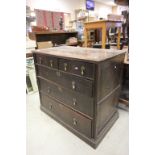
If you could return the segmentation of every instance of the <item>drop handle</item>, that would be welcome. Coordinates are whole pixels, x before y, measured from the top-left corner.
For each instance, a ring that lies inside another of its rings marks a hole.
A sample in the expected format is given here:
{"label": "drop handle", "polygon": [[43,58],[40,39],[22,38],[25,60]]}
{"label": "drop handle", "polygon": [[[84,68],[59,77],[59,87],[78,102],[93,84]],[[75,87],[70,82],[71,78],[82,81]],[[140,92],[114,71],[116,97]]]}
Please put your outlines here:
{"label": "drop handle", "polygon": [[117,69],[117,67],[118,66],[114,65],[114,69]]}
{"label": "drop handle", "polygon": [[73,119],[73,125],[76,126],[77,125],[77,121],[74,117]]}
{"label": "drop handle", "polygon": [[85,67],[83,66],[81,66],[81,75],[84,75]]}
{"label": "drop handle", "polygon": [[67,71],[67,63],[64,63],[64,71]]}
{"label": "drop handle", "polygon": [[50,60],[50,66],[53,67],[53,60]]}
{"label": "drop handle", "polygon": [[73,98],[73,105],[75,106],[77,103],[75,98]]}
{"label": "drop handle", "polygon": [[76,82],[72,81],[72,89],[75,90],[76,86],[75,87],[75,83]]}

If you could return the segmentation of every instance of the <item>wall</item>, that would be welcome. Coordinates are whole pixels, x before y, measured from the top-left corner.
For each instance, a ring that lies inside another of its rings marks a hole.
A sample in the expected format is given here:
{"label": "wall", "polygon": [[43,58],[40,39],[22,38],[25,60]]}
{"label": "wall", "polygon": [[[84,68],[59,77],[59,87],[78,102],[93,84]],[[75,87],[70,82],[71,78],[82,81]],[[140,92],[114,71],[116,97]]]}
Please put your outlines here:
{"label": "wall", "polygon": [[71,13],[71,18],[74,19],[75,17],[74,18],[75,14],[74,16],[74,10],[79,8],[79,0],[27,0],[26,2],[26,6],[27,5],[31,7],[31,9],[35,9],[33,8],[38,9],[44,10],[55,11],[62,12]]}
{"label": "wall", "polygon": [[112,7],[112,13],[115,14],[121,15],[121,12],[125,10],[129,10],[128,6],[118,6],[120,5]]}
{"label": "wall", "polygon": [[[53,11],[58,11],[62,12],[71,13],[71,19],[75,19],[74,9],[85,9],[85,0],[27,0],[26,3],[26,5],[30,6],[33,11],[34,7],[35,9],[39,9]],[[100,17],[107,18],[107,14],[112,13],[112,7],[110,6],[108,6],[98,2],[95,2],[95,8],[94,12],[90,11],[90,14],[97,14],[100,19]]]}

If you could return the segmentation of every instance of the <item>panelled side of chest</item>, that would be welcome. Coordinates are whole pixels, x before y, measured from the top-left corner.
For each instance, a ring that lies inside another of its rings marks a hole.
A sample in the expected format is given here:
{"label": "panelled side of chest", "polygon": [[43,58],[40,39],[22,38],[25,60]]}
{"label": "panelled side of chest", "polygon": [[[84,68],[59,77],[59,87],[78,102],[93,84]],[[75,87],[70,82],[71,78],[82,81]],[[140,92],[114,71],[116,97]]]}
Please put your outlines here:
{"label": "panelled side of chest", "polygon": [[[117,108],[116,110],[116,105],[118,102],[118,97],[120,92],[121,84],[121,83],[122,63],[124,59],[124,55],[120,55],[115,57],[101,62],[96,65],[96,73],[95,84],[96,82],[95,89],[95,105],[94,109],[95,114],[95,118],[94,122],[95,122],[94,126],[95,132],[94,130],[94,135],[95,139],[97,139],[105,134],[115,121],[118,117]],[[108,123],[111,121],[114,121],[109,126],[108,128]],[[115,118],[115,119],[113,118],[114,116]]]}

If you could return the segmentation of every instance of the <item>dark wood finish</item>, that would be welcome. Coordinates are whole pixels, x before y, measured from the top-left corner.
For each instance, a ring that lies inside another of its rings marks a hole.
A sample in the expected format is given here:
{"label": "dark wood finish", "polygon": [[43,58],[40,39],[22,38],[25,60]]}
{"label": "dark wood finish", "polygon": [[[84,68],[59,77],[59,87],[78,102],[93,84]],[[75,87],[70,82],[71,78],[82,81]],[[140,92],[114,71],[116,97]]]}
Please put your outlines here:
{"label": "dark wood finish", "polygon": [[91,133],[91,120],[85,117],[83,117],[83,116],[64,106],[64,105],[53,99],[41,94],[40,96],[41,102],[41,106],[43,106],[48,110],[50,111],[60,119],[64,121],[64,122],[68,124],[72,127],[78,131],[79,131],[88,137],[92,138]]}
{"label": "dark wood finish", "polygon": [[77,32],[73,32],[57,31],[53,32],[49,31],[45,31],[43,32],[34,32],[35,36],[36,42],[51,41],[52,41],[53,45],[58,44],[56,45],[64,44],[67,42],[65,41],[71,37],[76,37],[77,39]]}
{"label": "dark wood finish", "polygon": [[79,61],[71,61],[70,59],[70,61],[66,59],[60,59],[59,62],[59,69],[64,71],[74,73],[72,74],[77,74],[81,76],[84,76],[89,78],[93,78],[94,76],[94,65],[92,63],[88,63]]}
{"label": "dark wood finish", "polygon": [[49,82],[48,80],[38,77],[39,86],[39,90],[47,95],[57,99],[64,103],[65,105],[70,107],[78,111],[91,117],[92,119],[93,115],[93,98],[88,97],[80,93],[75,92],[65,88],[57,84]]}
{"label": "dark wood finish", "polygon": [[[121,78],[122,66],[124,58],[125,53],[117,50],[114,52],[93,49],[85,48],[61,47],[59,48],[53,48],[49,50],[37,50],[33,52],[35,63],[38,84],[39,88],[41,104],[41,109],[72,132],[82,139],[94,148],[96,148],[100,142],[117,119],[118,117],[118,113],[116,107],[118,103],[118,97],[120,93],[121,83]],[[55,60],[56,64],[59,64],[54,68],[50,67],[47,63],[49,59]],[[80,70],[78,70],[81,66],[85,66],[85,71],[82,76]],[[86,57],[82,57],[82,52],[84,56],[86,51],[90,51],[90,55],[87,53]],[[41,56],[44,62],[40,63],[38,59]],[[78,67],[77,71],[74,67]],[[65,62],[67,65],[63,66]],[[75,54],[72,52],[75,51]]]}
{"label": "dark wood finish", "polygon": [[26,58],[30,57],[34,57],[33,56],[32,52],[26,52]]}
{"label": "dark wood finish", "polygon": [[51,68],[56,68],[57,70],[58,66],[58,59],[57,58],[44,55],[39,54],[41,55],[36,55],[36,63],[43,65],[45,65]]}
{"label": "dark wood finish", "polygon": [[120,84],[121,80],[122,63],[122,59],[124,58],[124,55],[119,55],[121,56],[118,56],[109,60],[103,62],[99,64],[99,69],[98,67],[100,75],[97,80],[98,84],[98,88],[97,92],[98,96],[97,97],[97,101],[99,102],[106,96],[114,89]]}
{"label": "dark wood finish", "polygon": [[78,92],[82,94],[84,94],[90,97],[93,96],[93,82],[90,80],[84,79],[80,77],[63,72],[57,70],[53,70],[42,66],[36,65],[37,75],[45,78],[59,84],[59,85],[63,85],[62,86],[67,88],[73,91]]}
{"label": "dark wood finish", "polygon": [[121,103],[126,105],[129,106],[129,63],[124,63],[123,67],[122,82],[122,87],[120,96],[120,100],[119,100]]}

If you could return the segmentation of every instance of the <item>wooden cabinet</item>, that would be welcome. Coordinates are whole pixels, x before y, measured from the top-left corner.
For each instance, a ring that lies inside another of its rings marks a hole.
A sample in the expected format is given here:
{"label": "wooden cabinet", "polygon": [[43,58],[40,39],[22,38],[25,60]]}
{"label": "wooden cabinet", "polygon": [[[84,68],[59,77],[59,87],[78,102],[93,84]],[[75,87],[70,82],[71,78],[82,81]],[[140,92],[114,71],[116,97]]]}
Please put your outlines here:
{"label": "wooden cabinet", "polygon": [[[75,31],[71,32],[59,31],[41,31],[39,32],[32,32],[35,36],[36,43],[50,41],[52,42],[53,46],[61,45],[62,44],[66,44],[67,39],[71,38],[72,37],[78,38],[77,37],[77,32]],[[38,44],[36,48],[38,49]],[[75,45],[77,45],[76,43]]]}
{"label": "wooden cabinet", "polygon": [[96,148],[101,140],[112,126],[118,117],[118,113],[116,107],[120,90],[122,63],[124,59],[124,52],[117,50],[114,53],[109,50],[101,49],[95,49],[75,47],[61,46],[63,47],[55,47],[50,49],[46,49],[33,51],[33,56],[34,56],[37,79],[39,90],[41,105],[41,109],[49,115],[83,140],[93,147]]}

